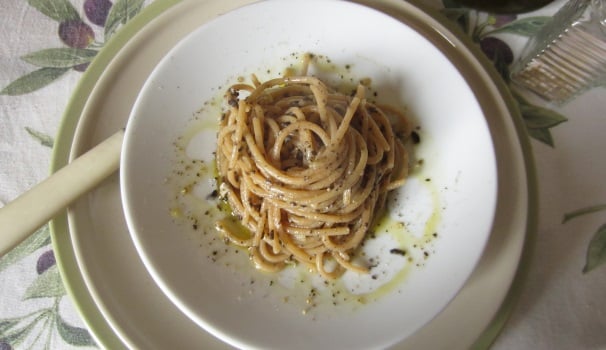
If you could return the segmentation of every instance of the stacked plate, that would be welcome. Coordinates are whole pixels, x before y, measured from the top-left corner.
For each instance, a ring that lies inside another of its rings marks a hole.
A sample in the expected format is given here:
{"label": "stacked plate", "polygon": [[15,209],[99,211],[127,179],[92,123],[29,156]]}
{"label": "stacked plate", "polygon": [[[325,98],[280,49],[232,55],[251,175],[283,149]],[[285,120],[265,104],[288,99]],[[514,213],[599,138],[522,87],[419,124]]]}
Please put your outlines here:
{"label": "stacked plate", "polygon": [[[350,2],[325,0],[303,1],[171,1],[158,0],[119,32],[90,67],[67,110],[53,160],[55,170],[128,123],[121,170],[122,185],[117,174],[70,208],[67,214],[51,223],[56,254],[69,292],[98,342],[108,348],[307,348],[311,346],[338,348],[467,348],[473,345],[488,346],[502,325],[515,294],[512,285],[520,268],[527,237],[534,232],[535,202],[532,167],[526,136],[510,95],[485,61],[437,15],[406,2],[394,0]],[[414,199],[422,197],[425,179],[431,179],[431,205],[409,220],[426,220],[433,213],[432,231],[439,233],[429,258],[382,297],[353,311],[335,314],[330,305],[317,309],[314,318],[301,314],[297,307],[277,307],[270,288],[245,295],[236,289],[251,278],[241,273],[224,273],[208,266],[208,253],[192,242],[191,235],[180,234],[170,213],[164,181],[174,164],[172,144],[186,132],[193,116],[231,80],[253,73],[262,76],[288,68],[287,59],[309,52],[329,59],[334,66],[346,66],[353,76],[370,77],[379,95],[405,105],[424,139],[415,154],[425,164],[397,196],[407,197],[411,207],[424,207]]]}

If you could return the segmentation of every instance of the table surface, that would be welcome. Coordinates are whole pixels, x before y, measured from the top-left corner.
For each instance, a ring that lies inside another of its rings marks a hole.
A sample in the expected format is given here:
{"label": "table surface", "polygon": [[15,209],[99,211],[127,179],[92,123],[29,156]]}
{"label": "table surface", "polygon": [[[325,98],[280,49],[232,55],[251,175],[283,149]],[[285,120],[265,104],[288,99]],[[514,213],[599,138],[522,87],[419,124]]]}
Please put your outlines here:
{"label": "table surface", "polygon": [[[541,124],[529,124],[539,187],[539,228],[521,294],[505,327],[493,345],[492,349],[606,349],[606,296],[606,266],[599,266],[584,272],[589,247],[605,250],[606,210],[590,210],[564,223],[564,215],[587,208],[599,208],[606,203],[606,160],[603,155],[606,145],[606,119],[603,114],[606,107],[606,90],[595,88],[559,108],[536,100],[533,104],[554,112],[541,119]],[[88,49],[88,53],[103,49],[105,24],[111,2],[107,0],[90,1],[74,0],[5,0],[0,3],[0,192],[1,207],[47,177],[54,140],[67,104],[92,55],[65,56],[67,47]],[[97,347],[63,286],[52,249],[48,226],[44,226],[22,245],[0,258],[0,349],[64,349]],[[565,3],[558,0],[543,9],[519,16],[497,16],[473,11],[465,13],[469,19],[468,34],[491,55],[508,63],[519,56],[521,45],[528,37],[528,33],[503,28],[514,28],[528,17],[547,18]],[[450,1],[427,1],[446,14],[461,14],[460,10],[449,9]],[[131,4],[149,5],[150,1],[131,1]],[[592,242],[593,237],[602,237],[602,245]],[[115,5],[126,1],[114,0]],[[495,46],[500,54],[494,56]]]}

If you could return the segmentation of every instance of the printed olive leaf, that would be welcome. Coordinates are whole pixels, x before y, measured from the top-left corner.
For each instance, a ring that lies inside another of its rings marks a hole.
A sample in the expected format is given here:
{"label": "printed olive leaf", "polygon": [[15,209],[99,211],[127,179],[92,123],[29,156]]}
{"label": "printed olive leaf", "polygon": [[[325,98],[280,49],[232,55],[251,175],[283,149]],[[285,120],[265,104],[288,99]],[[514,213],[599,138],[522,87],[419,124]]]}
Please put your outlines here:
{"label": "printed olive leaf", "polygon": [[551,128],[556,126],[562,123],[567,121],[567,118],[560,114],[550,109],[534,105],[524,104],[520,104],[520,108],[526,124],[528,128],[538,129],[543,128]]}
{"label": "printed olive leaf", "polygon": [[555,145],[553,137],[549,129],[544,128],[540,128],[534,129],[527,128],[528,135],[532,138],[545,144],[551,146],[549,147],[554,147]]}
{"label": "printed olive leaf", "polygon": [[527,17],[523,18],[513,21],[494,30],[490,32],[490,34],[501,33],[510,33],[529,37],[534,35],[546,24],[551,20],[551,17],[543,16],[536,16],[534,17]]}
{"label": "printed olive leaf", "polygon": [[567,118],[560,114],[550,109],[534,105],[531,104],[520,95],[514,92],[514,95],[518,103],[519,108],[527,128],[529,136],[554,148],[554,143],[553,138],[549,129],[567,121]]}
{"label": "printed olive leaf", "polygon": [[2,336],[3,341],[16,347],[24,341],[32,330],[35,325],[35,323],[33,323],[23,328],[9,333]]}
{"label": "printed olive leaf", "polygon": [[46,86],[60,77],[67,72],[71,68],[64,68],[44,67],[23,76],[14,81],[0,91],[0,95],[8,95],[12,96],[26,94],[37,90]]}
{"label": "printed olive leaf", "polygon": [[25,257],[28,256],[35,251],[43,247],[47,246],[51,243],[49,227],[45,225],[30,236],[20,244],[0,258],[0,272]]}
{"label": "printed olive leaf", "polygon": [[144,4],[144,0],[117,0],[113,5],[110,10],[107,18],[105,23],[104,32],[106,42],[116,31],[119,26],[124,24],[140,12]]}
{"label": "printed olive leaf", "polygon": [[57,321],[56,323],[58,332],[63,340],[67,343],[71,345],[78,346],[96,346],[96,344],[91,336],[87,330],[82,328],[77,327],[67,324],[59,314],[57,314]]}
{"label": "printed olive leaf", "polygon": [[[586,263],[583,269],[583,273],[586,273],[592,270],[606,261],[606,224],[603,224],[594,235],[588,246],[586,257]],[[579,209],[565,214],[561,223],[565,223],[570,220],[589,214],[601,211],[606,210],[606,204],[600,204]]]}
{"label": "printed olive leaf", "polygon": [[21,57],[21,59],[29,63],[40,67],[55,68],[70,68],[82,64],[91,62],[98,52],[98,50],[74,48],[51,48],[31,53]]}
{"label": "printed olive leaf", "polygon": [[563,218],[562,223],[565,223],[575,218],[589,214],[601,211],[606,210],[606,204],[599,204],[601,205],[597,205],[583,208],[565,214]]}
{"label": "printed olive leaf", "polygon": [[9,344],[15,349],[20,348],[20,345],[25,342],[28,337],[40,322],[45,323],[46,320],[53,316],[49,309],[44,309],[44,310],[18,318],[9,319],[2,322],[3,324],[10,325],[10,327],[0,330],[0,340],[1,340]]}
{"label": "printed olive leaf", "polygon": [[32,284],[28,288],[25,293],[24,300],[37,298],[60,297],[66,294],[64,287],[57,265],[53,265],[36,278]]}
{"label": "printed olive leaf", "polygon": [[54,144],[54,140],[51,136],[35,130],[31,128],[25,126],[25,130],[35,139],[39,141],[42,145],[47,147],[52,148]]}
{"label": "printed olive leaf", "polygon": [[14,327],[21,321],[21,318],[14,318],[10,319],[0,320],[0,339],[3,339],[5,334]]}
{"label": "printed olive leaf", "polygon": [[590,242],[587,250],[586,263],[583,269],[583,273],[586,273],[592,270],[598,266],[606,262],[606,224],[603,224],[594,235]]}
{"label": "printed olive leaf", "polygon": [[50,18],[59,22],[62,22],[70,20],[76,20],[80,19],[79,13],[74,7],[68,0],[27,0],[30,6],[35,8],[42,13]]}

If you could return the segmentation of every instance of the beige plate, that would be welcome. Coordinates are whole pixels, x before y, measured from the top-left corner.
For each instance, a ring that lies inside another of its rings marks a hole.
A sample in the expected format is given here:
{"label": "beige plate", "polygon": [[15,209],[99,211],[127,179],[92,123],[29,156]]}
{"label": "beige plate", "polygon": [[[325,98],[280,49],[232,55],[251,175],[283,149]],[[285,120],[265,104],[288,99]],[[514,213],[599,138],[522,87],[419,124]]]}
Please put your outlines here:
{"label": "beige plate", "polygon": [[[429,37],[459,68],[478,97],[492,130],[500,130],[493,134],[498,155],[499,178],[516,180],[501,182],[495,227],[479,265],[463,289],[446,310],[416,334],[397,345],[397,349],[439,348],[462,349],[473,347],[485,348],[493,341],[504,322],[519,288],[519,283],[512,285],[528,252],[528,240],[533,237],[536,226],[536,188],[528,140],[511,98],[495,73],[466,40],[455,35],[448,23],[436,14],[431,15],[408,3],[398,0],[365,1],[424,33],[434,33]],[[140,261],[126,228],[122,212],[117,174],[71,207],[68,213],[52,221],[51,228],[55,251],[68,291],[96,339],[104,347],[114,349],[126,347],[148,349],[187,348],[227,348],[178,311],[156,286]],[[213,17],[250,1],[246,0],[217,0],[195,1],[157,0],[120,31],[99,55],[88,70],[68,107],[57,141],[52,166],[55,171],[68,161],[124,126],[134,101],[147,76],[168,50],[182,37]]]}

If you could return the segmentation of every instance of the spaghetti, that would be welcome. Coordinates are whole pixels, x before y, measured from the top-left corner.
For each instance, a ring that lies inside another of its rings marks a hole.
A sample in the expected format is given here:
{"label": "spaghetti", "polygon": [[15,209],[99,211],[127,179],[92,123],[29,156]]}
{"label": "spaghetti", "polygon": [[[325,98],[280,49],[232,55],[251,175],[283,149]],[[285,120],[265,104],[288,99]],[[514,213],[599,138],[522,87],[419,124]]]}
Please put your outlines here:
{"label": "spaghetti", "polygon": [[298,261],[328,279],[338,278],[346,269],[364,273],[368,271],[365,267],[353,262],[353,255],[368,231],[376,214],[384,205],[387,193],[405,182],[408,170],[408,156],[404,144],[409,139],[410,127],[404,115],[390,108],[379,107],[365,99],[365,86],[359,85],[352,97],[333,91],[317,78],[304,75],[278,78],[261,83],[253,76],[253,84],[237,84],[230,87],[225,95],[228,108],[221,118],[216,157],[218,172],[220,176],[220,194],[230,205],[234,215],[251,234],[244,234],[224,219],[217,222],[217,227],[231,243],[249,248],[250,255],[257,268],[268,271],[279,271],[287,264]]}

